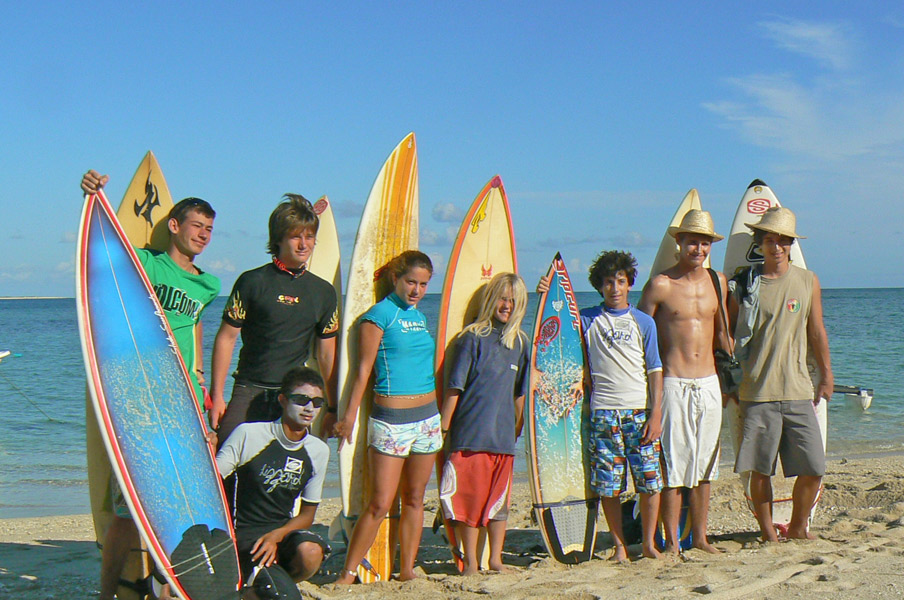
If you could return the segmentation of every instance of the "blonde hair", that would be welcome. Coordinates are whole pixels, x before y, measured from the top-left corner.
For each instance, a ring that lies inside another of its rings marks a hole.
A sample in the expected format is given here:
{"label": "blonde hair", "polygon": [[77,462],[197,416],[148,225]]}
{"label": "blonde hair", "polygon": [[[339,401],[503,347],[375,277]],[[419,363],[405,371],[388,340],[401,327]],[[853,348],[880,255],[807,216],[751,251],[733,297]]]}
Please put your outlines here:
{"label": "blonde hair", "polygon": [[526,335],[521,330],[521,323],[526,312],[527,302],[527,292],[526,287],[521,277],[514,273],[499,273],[493,277],[484,290],[477,318],[475,322],[465,328],[462,333],[472,332],[479,337],[487,337],[493,329],[493,320],[497,304],[507,291],[512,295],[514,302],[513,309],[508,322],[503,325],[500,337],[501,342],[506,348],[513,349],[517,340],[520,344],[527,343]]}

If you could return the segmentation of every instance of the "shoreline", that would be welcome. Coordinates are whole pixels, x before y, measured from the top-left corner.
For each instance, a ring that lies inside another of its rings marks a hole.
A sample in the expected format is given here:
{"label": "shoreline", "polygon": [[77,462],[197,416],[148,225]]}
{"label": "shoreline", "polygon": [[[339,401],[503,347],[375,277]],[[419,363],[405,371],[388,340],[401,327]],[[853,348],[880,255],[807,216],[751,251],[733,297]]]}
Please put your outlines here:
{"label": "shoreline", "polygon": [[[87,474],[85,479],[78,484],[80,491],[84,496],[85,504],[83,509],[70,512],[54,512],[50,511],[46,514],[41,514],[18,516],[3,516],[4,509],[21,508],[13,505],[0,506],[0,522],[19,519],[47,519],[61,517],[77,517],[89,514]],[[904,438],[900,448],[879,450],[863,448],[863,452],[857,452],[845,455],[829,450],[826,455],[827,463],[838,462],[846,460],[876,459],[904,457]],[[732,471],[734,458],[731,454],[730,445],[726,450],[726,443],[723,443],[719,466],[720,474],[720,479],[724,480],[735,475]],[[338,500],[340,496],[339,480],[326,480],[323,490],[323,500]],[[513,484],[527,486],[529,482],[529,474],[525,471],[515,470]],[[436,496],[437,492],[437,483],[434,477],[428,483],[426,496],[428,500]],[[866,442],[848,442],[856,446],[866,446]],[[725,437],[722,442],[727,442]],[[331,445],[331,451],[335,450]]]}
{"label": "shoreline", "polygon": [[[342,567],[344,543],[332,542],[334,552],[311,582],[299,584],[305,598],[371,598],[377,600],[402,597],[417,600],[490,597],[511,600],[530,598],[589,599],[616,595],[621,598],[698,598],[703,594],[719,598],[759,598],[785,596],[816,598],[898,598],[904,590],[904,574],[900,569],[900,558],[904,553],[904,463],[899,452],[870,458],[830,459],[823,493],[811,530],[818,538],[811,542],[791,541],[774,544],[759,543],[756,523],[745,504],[737,475],[725,473],[713,483],[709,533],[722,554],[712,556],[696,550],[662,560],[636,559],[620,565],[605,560],[611,546],[604,519],[600,518],[596,559],[573,567],[555,563],[546,554],[539,531],[531,522],[531,503],[526,483],[515,484],[503,560],[516,570],[510,574],[481,574],[467,579],[455,574],[444,539],[430,530],[437,501],[434,494],[427,493],[424,534],[418,559],[419,580],[403,583],[393,581],[367,585],[337,586],[328,583]],[[65,516],[0,519],[0,596],[34,600],[50,597],[96,598],[99,561],[90,514]],[[324,536],[341,503],[335,499],[324,499],[312,529]]]}

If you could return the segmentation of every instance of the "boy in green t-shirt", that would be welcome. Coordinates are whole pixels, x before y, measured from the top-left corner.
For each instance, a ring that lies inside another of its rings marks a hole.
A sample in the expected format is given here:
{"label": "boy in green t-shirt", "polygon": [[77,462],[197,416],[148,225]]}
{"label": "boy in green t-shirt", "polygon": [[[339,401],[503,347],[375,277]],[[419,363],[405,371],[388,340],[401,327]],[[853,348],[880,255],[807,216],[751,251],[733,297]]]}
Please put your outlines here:
{"label": "boy in green t-shirt", "polygon": [[[210,242],[215,212],[208,202],[197,198],[186,198],[177,203],[168,215],[169,245],[165,252],[142,249],[135,249],[159,300],[171,328],[190,377],[198,402],[203,403],[202,335],[201,316],[205,307],[220,293],[220,279],[200,270],[192,261]],[[101,573],[101,600],[113,600],[130,549],[140,547],[138,533],[117,485],[112,485],[114,516],[103,543]],[[90,169],[83,177],[81,187],[86,194],[94,194],[109,181],[109,177]]]}

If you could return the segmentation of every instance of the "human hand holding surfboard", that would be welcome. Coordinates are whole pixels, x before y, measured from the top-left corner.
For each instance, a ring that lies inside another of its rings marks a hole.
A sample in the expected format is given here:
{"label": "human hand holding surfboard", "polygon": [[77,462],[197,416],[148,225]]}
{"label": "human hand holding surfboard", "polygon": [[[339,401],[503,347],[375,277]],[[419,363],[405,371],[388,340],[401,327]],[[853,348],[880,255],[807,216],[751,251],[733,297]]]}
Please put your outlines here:
{"label": "human hand holding surfboard", "polygon": [[96,193],[105,186],[109,179],[109,175],[103,175],[92,169],[86,172],[81,182],[81,189],[87,194],[91,195]]}
{"label": "human hand holding surfboard", "polygon": [[542,294],[548,292],[550,288],[550,284],[552,277],[549,275],[545,275],[540,278],[537,285],[536,294]]}

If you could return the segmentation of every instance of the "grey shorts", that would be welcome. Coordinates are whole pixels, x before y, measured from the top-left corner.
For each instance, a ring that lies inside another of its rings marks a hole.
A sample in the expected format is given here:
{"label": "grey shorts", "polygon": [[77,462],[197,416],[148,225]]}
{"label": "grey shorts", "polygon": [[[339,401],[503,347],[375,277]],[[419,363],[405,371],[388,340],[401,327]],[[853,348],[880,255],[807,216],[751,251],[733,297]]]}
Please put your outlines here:
{"label": "grey shorts", "polygon": [[756,402],[740,402],[740,409],[743,420],[743,433],[735,465],[735,472],[753,471],[765,475],[774,476],[777,456],[781,457],[783,470],[786,478],[800,475],[821,476],[825,475],[825,452],[820,429],[813,403],[809,400],[790,401]]}

